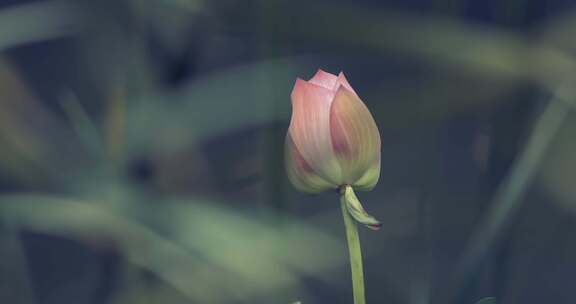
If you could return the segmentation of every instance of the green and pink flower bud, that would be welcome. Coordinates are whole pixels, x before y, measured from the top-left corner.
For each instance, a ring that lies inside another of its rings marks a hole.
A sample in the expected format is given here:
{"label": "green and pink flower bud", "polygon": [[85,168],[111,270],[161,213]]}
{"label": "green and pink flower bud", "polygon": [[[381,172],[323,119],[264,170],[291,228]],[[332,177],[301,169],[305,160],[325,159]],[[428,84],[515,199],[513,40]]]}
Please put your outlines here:
{"label": "green and pink flower bud", "polygon": [[[369,191],[377,184],[380,173],[380,155],[381,143],[378,128],[370,112],[341,72],[338,76],[319,70],[313,78],[308,81],[297,79],[291,95],[292,105],[292,117],[286,140],[286,160],[289,179],[298,190],[309,193],[317,193],[330,189],[338,189],[343,195],[356,198],[351,189]],[[379,227],[379,222],[367,215],[359,203],[348,203],[349,211],[356,219],[372,228]],[[360,219],[362,212],[371,219],[364,218]]]}

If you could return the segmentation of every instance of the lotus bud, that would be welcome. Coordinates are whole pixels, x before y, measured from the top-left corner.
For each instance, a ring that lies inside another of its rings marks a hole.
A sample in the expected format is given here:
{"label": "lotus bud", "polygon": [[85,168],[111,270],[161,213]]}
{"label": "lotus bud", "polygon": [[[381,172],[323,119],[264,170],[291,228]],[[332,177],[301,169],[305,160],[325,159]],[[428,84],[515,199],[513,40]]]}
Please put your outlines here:
{"label": "lotus bud", "polygon": [[340,191],[342,198],[346,200],[349,212],[355,219],[371,228],[380,227],[380,223],[367,214],[354,194],[353,190],[370,190],[377,184],[380,173],[380,150],[381,144],[379,131],[371,113],[348,82],[343,73],[335,75],[319,70],[309,82],[298,78],[291,94],[292,106],[292,116],[286,140],[286,162],[289,179],[298,190],[309,193],[318,193],[332,188]]}

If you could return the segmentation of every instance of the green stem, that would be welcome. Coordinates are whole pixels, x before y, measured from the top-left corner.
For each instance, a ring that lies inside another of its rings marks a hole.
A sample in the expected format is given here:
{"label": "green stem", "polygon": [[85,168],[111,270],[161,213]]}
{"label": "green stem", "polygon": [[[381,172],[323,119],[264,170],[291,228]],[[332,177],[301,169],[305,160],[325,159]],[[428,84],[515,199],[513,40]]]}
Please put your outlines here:
{"label": "green stem", "polygon": [[[345,226],[348,245],[352,277],[354,304],[365,304],[364,278],[363,273],[363,264],[360,243],[356,221],[354,221],[349,213],[346,200],[351,198],[351,196],[345,194],[346,191],[351,191],[351,189],[342,189],[340,199],[343,217]],[[350,186],[345,186],[346,188],[350,188]]]}

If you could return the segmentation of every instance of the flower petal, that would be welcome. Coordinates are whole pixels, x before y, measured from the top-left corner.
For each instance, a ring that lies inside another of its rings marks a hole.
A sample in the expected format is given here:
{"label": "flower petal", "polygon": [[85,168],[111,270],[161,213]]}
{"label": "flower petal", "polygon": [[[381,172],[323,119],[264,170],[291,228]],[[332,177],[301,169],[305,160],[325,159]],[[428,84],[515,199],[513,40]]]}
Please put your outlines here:
{"label": "flower petal", "polygon": [[294,144],[290,134],[287,133],[285,147],[285,157],[288,176],[293,185],[300,191],[310,193],[318,193],[331,188],[336,188],[336,185],[332,185],[316,174],[313,169],[302,156]]}
{"label": "flower petal", "polygon": [[379,179],[380,175],[380,170],[381,166],[379,157],[368,169],[361,177],[352,184],[355,190],[364,191],[369,191],[373,189],[376,185]]}
{"label": "flower petal", "polygon": [[289,133],[293,141],[295,146],[309,165],[313,168],[315,172],[325,180],[332,184],[340,184],[342,180],[341,177],[341,170],[333,150],[330,129],[330,107],[333,99],[334,93],[326,88],[298,79],[292,92],[292,117],[289,129]]}
{"label": "flower petal", "polygon": [[380,135],[374,119],[366,106],[355,94],[344,87],[340,86],[332,103],[330,116],[331,136],[334,152],[338,158],[342,173],[342,178],[345,183],[353,184],[362,178],[363,176],[380,157]]}
{"label": "flower petal", "polygon": [[317,72],[308,82],[311,83],[318,85],[330,90],[335,91],[337,88],[337,84],[338,76],[332,74],[319,69]]}
{"label": "flower petal", "polygon": [[[337,78],[337,86],[343,86],[350,91],[357,95],[347,80],[343,72],[340,72]],[[336,87],[335,89],[337,89]]]}

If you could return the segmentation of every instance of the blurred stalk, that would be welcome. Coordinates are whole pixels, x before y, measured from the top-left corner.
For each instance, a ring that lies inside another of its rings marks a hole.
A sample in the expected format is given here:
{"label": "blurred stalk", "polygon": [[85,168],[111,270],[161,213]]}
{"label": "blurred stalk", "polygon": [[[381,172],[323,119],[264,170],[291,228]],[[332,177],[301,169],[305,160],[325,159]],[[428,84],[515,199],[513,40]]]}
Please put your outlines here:
{"label": "blurred stalk", "polygon": [[[284,126],[278,124],[274,124],[266,127],[262,135],[263,139],[260,147],[262,156],[262,167],[260,199],[263,208],[262,211],[267,215],[272,215],[274,221],[279,220],[278,215],[285,207],[285,192],[283,170],[284,164],[283,157],[283,153],[285,130]],[[270,214],[271,210],[273,214]]]}
{"label": "blurred stalk", "polygon": [[[272,207],[277,212],[285,208],[285,191],[284,160],[284,140],[286,129],[284,125],[279,123],[275,123],[267,126],[264,132],[263,151],[263,165],[261,201],[268,207]],[[257,30],[259,37],[262,41],[260,51],[260,56],[265,58],[274,57],[278,52],[278,46],[274,42],[274,33],[266,29],[275,28],[278,21],[280,12],[275,1],[260,0],[256,1],[258,16],[261,22]],[[281,115],[278,103],[283,101],[275,99],[274,88],[270,79],[274,78],[275,71],[270,68],[263,68],[261,72],[261,77],[257,84],[255,89],[262,93],[263,98],[268,99],[270,103],[269,114],[274,120]],[[288,92],[286,92],[286,102],[289,102]]]}
{"label": "blurred stalk", "polygon": [[29,267],[20,235],[18,226],[10,219],[6,216],[3,216],[2,221],[3,225],[0,225],[0,282],[4,282],[0,286],[0,303],[13,303],[16,301],[19,303],[27,303],[32,304],[36,303],[35,294],[29,274]]}
{"label": "blurred stalk", "polygon": [[[289,92],[286,92],[286,100],[281,100],[276,97],[276,82],[271,81],[278,72],[273,65],[261,69],[257,78],[256,89],[262,97],[270,106],[266,108],[273,123],[266,126],[263,132],[261,150],[262,156],[260,202],[262,206],[261,212],[267,217],[272,220],[271,227],[280,229],[284,218],[282,214],[286,207],[286,184],[284,170],[284,140],[287,128],[283,122],[276,122],[282,113],[279,104],[283,102],[289,102]],[[272,58],[277,57],[280,50],[278,44],[274,42],[274,33],[268,29],[277,27],[277,23],[281,20],[282,11],[278,7],[276,1],[260,0],[254,2],[256,6],[256,13],[260,22],[255,31],[261,41],[258,58]],[[272,295],[267,301],[276,302],[281,299],[299,298],[303,296],[297,281]]]}
{"label": "blurred stalk", "polygon": [[[432,284],[431,280],[433,265],[434,262],[431,257],[433,240],[431,225],[431,216],[430,199],[420,192],[417,199],[418,203],[417,210],[417,233],[415,239],[416,246],[418,254],[412,266],[409,299],[409,303],[414,304],[427,304],[431,302],[431,292]],[[458,22],[462,19],[462,14],[465,13],[467,2],[466,0],[436,0],[432,2],[432,12],[430,18],[437,18],[438,12]],[[421,105],[429,103],[429,95],[424,89],[422,92],[416,93],[415,96]],[[442,77],[439,69],[426,69],[430,79],[436,79]],[[426,189],[430,179],[429,176],[423,177],[419,181],[421,189]],[[429,168],[429,172],[439,172],[437,168]],[[421,114],[425,117],[426,113]],[[418,107],[425,109],[427,107]],[[435,129],[439,126],[433,126]]]}
{"label": "blurred stalk", "polygon": [[122,167],[124,146],[125,140],[124,136],[125,132],[125,114],[126,110],[125,99],[125,89],[122,81],[121,81],[114,84],[108,100],[106,122],[106,137],[109,157],[115,166],[115,171]]}
{"label": "blurred stalk", "polygon": [[[567,116],[570,105],[562,98],[568,95],[564,93],[565,86],[556,91],[555,96],[547,105],[545,109],[536,122],[533,130],[525,146],[510,172],[497,191],[491,203],[491,208],[481,222],[478,229],[473,235],[467,249],[464,253],[460,271],[457,277],[457,282],[466,284],[484,259],[517,209],[521,205],[523,196],[527,190],[541,163],[549,145]],[[574,94],[570,94],[570,98],[574,98]]]}
{"label": "blurred stalk", "polygon": [[69,120],[72,127],[88,153],[93,153],[94,157],[101,158],[104,154],[103,142],[101,133],[91,119],[83,106],[72,92],[68,91],[61,96],[60,103]]}
{"label": "blurred stalk", "polygon": [[[510,258],[510,245],[512,241],[512,236],[508,233],[500,232],[502,240],[499,245],[495,249],[491,257],[487,251],[486,262],[486,269],[479,269],[476,280],[480,280],[483,275],[487,274],[490,279],[492,295],[499,299],[503,298],[507,282],[506,267]],[[528,4],[526,0],[504,0],[494,5],[496,10],[494,13],[496,21],[505,25],[521,29],[527,21],[527,13]],[[514,118],[525,117],[528,115],[522,115],[522,111],[519,111],[514,114]],[[504,146],[509,145],[511,141],[507,140],[500,145]],[[506,164],[514,160],[504,156],[502,157],[506,158]],[[497,182],[499,182],[506,176],[497,176]],[[522,106],[529,109],[529,103],[524,102]],[[522,131],[528,124],[522,124],[515,122],[521,125]],[[488,195],[494,195],[493,189],[489,190]],[[493,137],[497,140],[498,134]],[[483,262],[478,262],[479,266]],[[509,130],[515,128],[506,128]],[[553,137],[552,133],[549,137]],[[533,113],[533,110],[528,112]],[[504,228],[499,229],[504,231]]]}
{"label": "blurred stalk", "polygon": [[348,210],[347,203],[347,196],[344,195],[344,191],[342,191],[340,197],[341,206],[346,232],[351,270],[353,291],[354,304],[365,304],[365,291],[364,282],[363,265],[361,249],[357,225],[356,221],[351,216]]}

